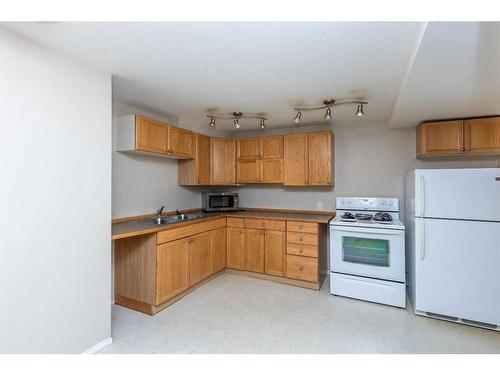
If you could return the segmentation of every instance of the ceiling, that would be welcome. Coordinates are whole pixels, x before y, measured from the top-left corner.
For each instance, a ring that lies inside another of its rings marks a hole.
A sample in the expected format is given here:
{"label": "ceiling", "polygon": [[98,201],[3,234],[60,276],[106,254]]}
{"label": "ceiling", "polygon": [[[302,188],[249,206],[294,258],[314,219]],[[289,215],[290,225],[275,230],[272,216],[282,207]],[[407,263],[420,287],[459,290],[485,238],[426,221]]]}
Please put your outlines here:
{"label": "ceiling", "polygon": [[[414,127],[424,119],[500,113],[500,23],[345,22],[207,23],[136,22],[74,23],[2,23],[6,27],[113,74],[113,100],[161,115],[174,115],[190,122],[191,127],[207,127],[206,111],[227,112],[237,111],[265,113],[269,118],[268,127],[292,126],[293,105],[316,105],[326,98],[366,100],[365,117],[354,117],[356,106],[338,106],[333,111],[333,124],[352,124],[382,122],[394,127]],[[324,111],[303,112],[302,120],[304,124],[321,122]],[[217,129],[234,130],[231,120],[217,122]],[[243,120],[241,130],[257,127],[257,120]]]}

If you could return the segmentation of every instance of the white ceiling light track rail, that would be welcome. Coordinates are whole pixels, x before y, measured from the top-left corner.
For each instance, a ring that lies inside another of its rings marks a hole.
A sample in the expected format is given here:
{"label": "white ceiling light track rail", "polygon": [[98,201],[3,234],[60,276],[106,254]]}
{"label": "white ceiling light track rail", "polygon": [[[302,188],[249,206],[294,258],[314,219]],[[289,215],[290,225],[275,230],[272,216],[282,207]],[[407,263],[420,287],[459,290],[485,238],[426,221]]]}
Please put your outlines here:
{"label": "white ceiling light track rail", "polygon": [[329,121],[332,119],[331,107],[338,106],[338,105],[357,104],[357,109],[355,113],[356,117],[362,117],[364,114],[364,105],[368,104],[368,102],[359,100],[345,100],[337,101],[333,98],[329,98],[324,100],[322,105],[309,107],[297,106],[294,107],[294,110],[297,111],[296,115],[293,120],[294,124],[299,124],[301,120],[302,112],[303,111],[326,109],[324,120]]}
{"label": "white ceiling light track rail", "polygon": [[210,122],[208,126],[211,128],[216,128],[216,119],[227,120],[233,120],[234,125],[237,130],[242,126],[238,123],[240,119],[255,119],[259,120],[259,129],[266,129],[266,125],[265,121],[269,119],[261,114],[237,112],[236,111],[229,114],[207,114],[207,117],[210,118]]}

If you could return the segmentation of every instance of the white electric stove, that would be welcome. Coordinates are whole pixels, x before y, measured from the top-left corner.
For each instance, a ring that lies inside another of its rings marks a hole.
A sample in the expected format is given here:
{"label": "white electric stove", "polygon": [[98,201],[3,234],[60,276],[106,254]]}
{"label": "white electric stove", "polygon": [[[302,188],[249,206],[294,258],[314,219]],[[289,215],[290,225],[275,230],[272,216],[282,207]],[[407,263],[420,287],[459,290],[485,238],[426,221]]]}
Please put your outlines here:
{"label": "white electric stove", "polygon": [[336,216],[330,223],[330,290],[331,294],[349,297],[396,306],[404,308],[406,304],[405,275],[405,237],[404,226],[399,219],[399,200],[395,198],[338,197],[336,201]]}

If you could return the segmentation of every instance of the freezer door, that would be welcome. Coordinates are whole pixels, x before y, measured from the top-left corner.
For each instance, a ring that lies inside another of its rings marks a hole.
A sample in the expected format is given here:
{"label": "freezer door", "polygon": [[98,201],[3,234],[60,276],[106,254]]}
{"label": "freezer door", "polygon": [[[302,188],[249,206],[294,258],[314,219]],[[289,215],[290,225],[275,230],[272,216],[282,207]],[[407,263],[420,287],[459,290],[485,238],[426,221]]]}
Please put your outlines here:
{"label": "freezer door", "polygon": [[415,309],[424,312],[428,312],[496,325],[500,325],[500,223],[451,220],[423,219],[417,219],[415,225],[416,248],[413,255],[416,269],[415,286]]}
{"label": "freezer door", "polygon": [[500,221],[500,168],[483,168],[479,169],[449,169],[415,170],[415,216],[420,217],[465,219],[474,220]]}

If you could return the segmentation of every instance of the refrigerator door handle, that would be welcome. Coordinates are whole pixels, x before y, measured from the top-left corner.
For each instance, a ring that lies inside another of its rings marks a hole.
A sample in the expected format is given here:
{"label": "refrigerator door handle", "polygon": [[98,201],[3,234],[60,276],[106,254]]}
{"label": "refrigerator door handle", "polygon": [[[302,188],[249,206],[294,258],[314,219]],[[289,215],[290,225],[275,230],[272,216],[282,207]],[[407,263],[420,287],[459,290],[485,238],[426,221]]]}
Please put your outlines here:
{"label": "refrigerator door handle", "polygon": [[425,222],[423,218],[420,219],[420,229],[421,227],[420,236],[420,261],[423,261],[425,258]]}
{"label": "refrigerator door handle", "polygon": [[419,217],[424,217],[425,211],[425,182],[424,177],[422,174],[420,177],[420,205],[419,209],[420,213]]}

